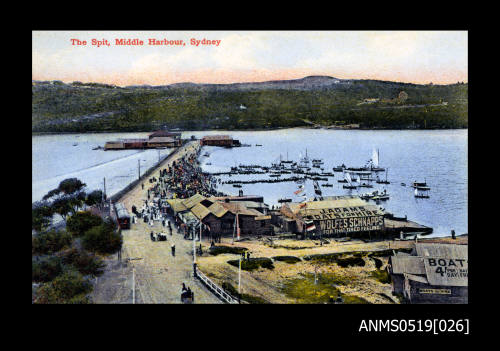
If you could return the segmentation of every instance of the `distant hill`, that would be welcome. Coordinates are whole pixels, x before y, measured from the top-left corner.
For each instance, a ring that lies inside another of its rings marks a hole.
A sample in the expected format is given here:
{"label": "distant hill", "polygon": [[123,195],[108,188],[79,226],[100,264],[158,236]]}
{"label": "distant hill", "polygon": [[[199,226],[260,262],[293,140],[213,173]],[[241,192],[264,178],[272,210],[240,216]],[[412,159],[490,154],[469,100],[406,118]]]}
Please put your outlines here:
{"label": "distant hill", "polygon": [[32,132],[130,131],[143,131],[161,127],[189,129],[259,129],[301,126],[309,124],[325,125],[360,124],[362,128],[466,128],[468,124],[468,84],[427,85],[371,80],[347,80],[326,76],[310,76],[299,79],[226,84],[211,84],[181,83],[159,86],[142,85],[121,87],[107,84],[74,82],[67,84],[60,81],[32,81]]}

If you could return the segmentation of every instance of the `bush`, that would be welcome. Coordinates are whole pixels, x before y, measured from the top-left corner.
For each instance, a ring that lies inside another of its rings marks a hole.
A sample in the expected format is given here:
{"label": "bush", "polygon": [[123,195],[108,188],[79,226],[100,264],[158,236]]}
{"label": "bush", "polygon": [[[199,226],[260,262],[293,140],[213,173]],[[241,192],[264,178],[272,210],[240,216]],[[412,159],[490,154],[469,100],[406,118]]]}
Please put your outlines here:
{"label": "bush", "polygon": [[51,223],[52,217],[54,213],[52,209],[49,204],[45,201],[40,201],[32,204],[32,229],[37,231],[41,231]]}
{"label": "bush", "polygon": [[104,254],[109,254],[117,252],[121,248],[122,244],[122,237],[120,232],[116,232],[115,229],[116,228],[114,223],[110,221],[107,221],[102,224],[98,226],[92,228],[86,231],[82,239],[82,244],[84,248],[90,251],[99,253]]}
{"label": "bush", "polygon": [[214,246],[210,247],[209,252],[210,254],[215,256],[221,254],[227,253],[232,254],[236,254],[240,255],[249,249],[242,247],[221,246]]}
{"label": "bush", "polygon": [[345,268],[349,266],[365,266],[365,261],[360,257],[352,256],[354,257],[338,258],[336,263],[337,263],[340,267]]}
{"label": "bush", "polygon": [[[261,257],[263,258],[251,258],[248,260],[241,260],[241,269],[244,270],[248,271],[252,271],[259,268],[260,267],[270,269],[274,269],[273,261],[269,258]],[[226,263],[228,263],[236,267],[239,267],[239,260],[231,260]]]}
{"label": "bush", "polygon": [[80,273],[69,270],[53,280],[53,281],[44,284],[37,290],[36,294],[35,303],[42,304],[86,304],[91,302],[89,298],[85,295],[92,291],[92,285]]}
{"label": "bush", "polygon": [[77,237],[83,236],[85,232],[93,227],[101,225],[104,221],[98,216],[93,214],[88,211],[81,211],[83,212],[78,212],[69,218],[68,219],[66,224],[67,230]]}
{"label": "bush", "polygon": [[294,264],[301,261],[301,259],[297,257],[293,256],[275,256],[272,258],[276,261],[282,261],[290,264]]}
{"label": "bush", "polygon": [[310,255],[304,256],[304,260],[309,261],[315,261],[328,264],[335,263],[344,268],[350,266],[364,266],[365,262],[362,257],[367,253],[363,252],[346,252],[344,253],[336,253],[322,254]]}
{"label": "bush", "polygon": [[54,256],[50,256],[41,258],[36,257],[32,257],[32,282],[46,282],[50,281],[54,279],[63,272],[63,266],[61,258]]}
{"label": "bush", "polygon": [[382,267],[383,263],[380,259],[373,257],[372,258],[374,261],[376,268],[379,269]]}
{"label": "bush", "polygon": [[82,274],[85,275],[99,276],[103,274],[103,269],[105,265],[101,259],[83,250],[79,250],[75,248],[63,251],[59,254],[62,260],[63,264],[72,266]]}
{"label": "bush", "polygon": [[381,270],[377,269],[377,270],[370,272],[371,277],[375,278],[378,281],[384,284],[390,284],[392,280],[390,274],[385,270]]}
{"label": "bush", "polygon": [[32,255],[40,255],[49,254],[60,250],[66,247],[71,246],[72,242],[72,238],[70,234],[64,231],[57,231],[53,230],[51,231],[38,234],[32,236]]}

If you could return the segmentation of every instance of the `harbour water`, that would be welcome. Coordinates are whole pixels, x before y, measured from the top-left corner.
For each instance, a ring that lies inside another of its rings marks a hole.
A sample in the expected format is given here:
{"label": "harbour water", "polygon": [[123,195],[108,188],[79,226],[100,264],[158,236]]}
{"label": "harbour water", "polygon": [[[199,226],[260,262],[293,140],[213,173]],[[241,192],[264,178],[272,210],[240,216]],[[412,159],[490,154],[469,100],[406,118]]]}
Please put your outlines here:
{"label": "harbour water", "polygon": [[[338,180],[342,178],[342,173],[337,173],[327,181],[334,187],[322,187],[323,196],[363,193],[386,189],[391,198],[379,205],[388,211],[434,228],[433,236],[448,236],[453,228],[457,234],[468,233],[467,210],[468,205],[467,152],[468,130],[332,130],[295,128],[269,131],[234,131],[182,132],[183,138],[220,134],[228,134],[242,143],[252,146],[236,148],[203,147],[200,158],[203,170],[209,172],[229,172],[230,168],[241,164],[270,166],[281,158],[296,161],[307,152],[310,159],[323,159],[324,172],[333,172],[332,168],[343,163],[349,167],[362,167],[371,158],[373,149],[379,149],[380,166],[388,169],[388,179],[391,183],[386,185],[373,182],[373,188],[343,189]],[[141,151],[137,150],[113,151],[91,150],[96,146],[103,146],[105,141],[120,138],[145,137],[147,133],[119,133],[113,134],[90,134],[33,136],[33,201],[40,199],[47,191],[56,187],[61,180],[70,177],[76,177],[87,183],[90,189],[102,188],[102,178],[106,177],[108,196],[120,190],[137,177],[137,159],[141,159],[141,170],[153,166],[158,160],[158,150]],[[290,198],[294,201],[300,201],[301,197],[293,195],[298,185],[293,182],[244,184],[241,189],[245,195],[262,195],[269,206],[277,206],[279,198]],[[431,188],[428,199],[416,199],[410,186],[413,181],[426,181]],[[222,175],[221,181],[233,180],[274,179],[265,174],[250,175]],[[228,184],[218,185],[218,190],[228,194],[237,195],[240,189]],[[308,198],[314,198],[313,181],[307,180],[304,192]],[[171,150],[161,150],[161,157],[165,157]],[[378,172],[379,177],[385,180],[385,172]],[[295,174],[287,174],[280,177],[287,178]],[[322,172],[317,168],[311,168],[315,172]],[[319,181],[320,185],[327,182]],[[210,156],[203,156],[207,152]]]}
{"label": "harbour water", "polygon": [[122,138],[146,138],[149,133],[97,133],[95,134],[75,134],[53,135],[32,136],[32,201],[38,201],[49,191],[57,187],[61,181],[67,178],[77,178],[86,184],[88,191],[103,189],[103,179],[106,178],[106,194],[111,196],[124,188],[130,183],[138,178],[139,165],[137,160],[140,160],[140,170],[141,174],[151,167],[157,165],[159,158],[164,159],[173,149],[126,150],[116,151],[92,150],[98,146],[103,147],[106,141]]}

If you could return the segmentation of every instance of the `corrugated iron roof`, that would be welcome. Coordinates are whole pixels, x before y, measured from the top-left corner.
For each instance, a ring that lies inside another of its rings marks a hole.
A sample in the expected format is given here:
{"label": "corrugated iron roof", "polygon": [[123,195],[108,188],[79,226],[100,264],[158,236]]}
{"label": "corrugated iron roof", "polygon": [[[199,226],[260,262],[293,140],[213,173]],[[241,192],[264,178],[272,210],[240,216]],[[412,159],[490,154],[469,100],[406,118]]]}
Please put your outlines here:
{"label": "corrugated iron roof", "polygon": [[392,256],[391,258],[392,270],[394,274],[399,274],[406,273],[424,275],[426,273],[423,260],[421,257],[413,256]]}
{"label": "corrugated iron roof", "polygon": [[199,203],[196,205],[190,210],[193,215],[198,219],[201,220],[211,213],[209,209],[204,206],[200,203]]}
{"label": "corrugated iron roof", "polygon": [[219,204],[227,210],[234,214],[253,216],[261,216],[264,214],[254,209],[248,208],[242,203],[240,202],[233,202],[225,203],[227,202],[223,202]]}
{"label": "corrugated iron roof", "polygon": [[148,140],[150,141],[147,142],[154,143],[156,142],[161,143],[170,143],[175,142],[175,139],[174,139],[170,137],[154,137]]}
{"label": "corrugated iron roof", "polygon": [[197,204],[206,199],[205,197],[198,193],[185,200],[184,199],[183,203],[185,207],[189,209],[193,207]]}
{"label": "corrugated iron roof", "polygon": [[255,209],[262,208],[267,208],[268,210],[269,206],[266,204],[253,201],[239,201],[239,203],[243,204],[245,207],[250,208],[257,208]]}
{"label": "corrugated iron roof", "polygon": [[216,202],[209,207],[208,208],[209,211],[219,218],[223,216],[228,212],[220,203]]}
{"label": "corrugated iron roof", "polygon": [[176,213],[188,210],[187,209],[183,202],[184,199],[170,199],[166,201],[171,207],[175,213]]}
{"label": "corrugated iron roof", "polygon": [[416,248],[417,256],[430,257],[436,257],[459,258],[468,258],[468,245],[447,244],[427,243],[416,243],[415,248]]}

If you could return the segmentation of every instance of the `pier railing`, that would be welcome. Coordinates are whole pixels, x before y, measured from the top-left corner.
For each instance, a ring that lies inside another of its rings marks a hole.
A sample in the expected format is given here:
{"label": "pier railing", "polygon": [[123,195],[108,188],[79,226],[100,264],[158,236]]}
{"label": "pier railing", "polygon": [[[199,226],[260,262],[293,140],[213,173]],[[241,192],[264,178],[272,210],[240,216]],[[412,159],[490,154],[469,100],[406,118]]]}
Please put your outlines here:
{"label": "pier railing", "polygon": [[230,304],[237,304],[239,303],[238,299],[235,298],[226,292],[216,284],[212,281],[204,274],[198,269],[196,269],[195,273],[195,277],[196,277],[202,281],[214,294],[224,302]]}

